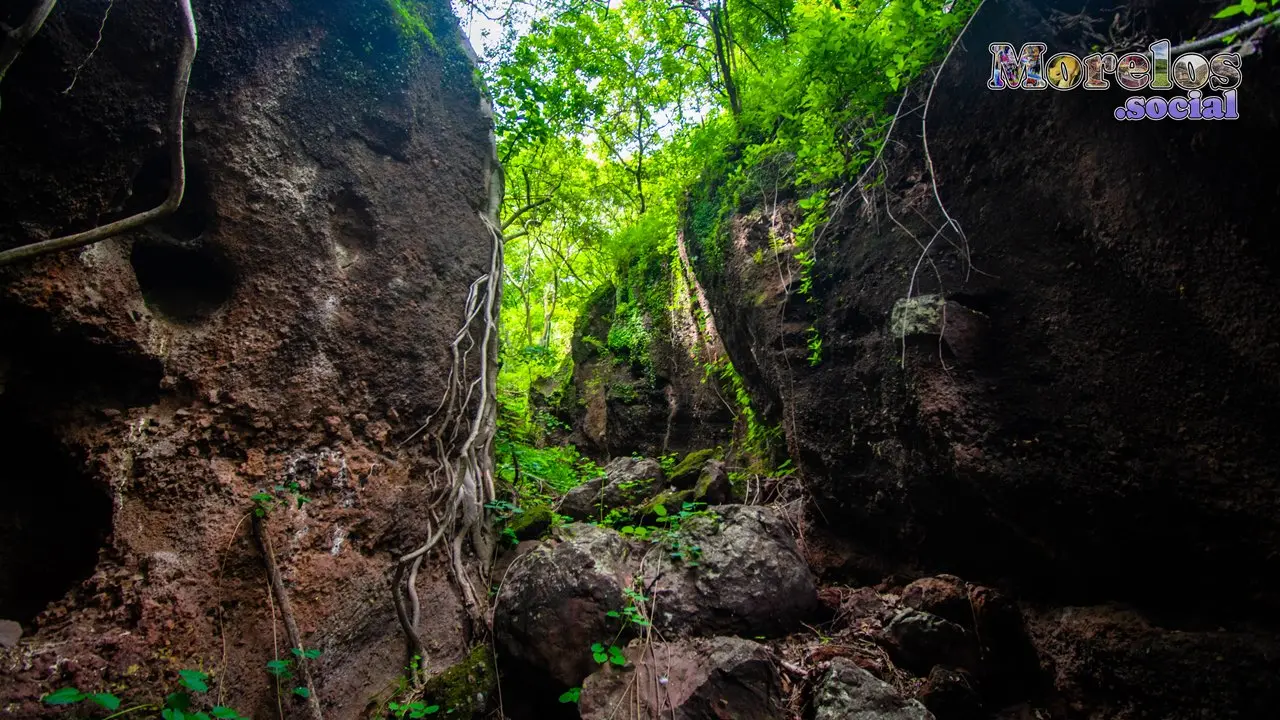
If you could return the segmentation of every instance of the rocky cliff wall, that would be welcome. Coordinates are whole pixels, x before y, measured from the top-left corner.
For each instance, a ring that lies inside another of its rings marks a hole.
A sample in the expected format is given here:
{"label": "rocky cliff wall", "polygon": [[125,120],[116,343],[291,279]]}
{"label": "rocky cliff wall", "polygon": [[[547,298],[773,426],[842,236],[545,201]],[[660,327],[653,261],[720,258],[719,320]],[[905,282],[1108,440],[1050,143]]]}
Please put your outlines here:
{"label": "rocky cliff wall", "polygon": [[[68,684],[148,702],[185,666],[212,671],[216,696],[248,716],[275,716],[277,700],[264,664],[287,646],[248,519],[256,492],[297,483],[270,512],[267,524],[305,644],[323,651],[314,669],[328,718],[356,717],[404,666],[404,642],[390,601],[390,558],[424,541],[429,472],[437,461],[424,445],[399,446],[438,404],[449,368],[449,344],[463,322],[468,287],[490,268],[494,240],[482,219],[497,209],[490,113],[446,2],[196,0],[200,39],[186,115],[188,190],[181,211],[161,223],[99,244],[0,271],[0,444],[5,458],[0,523],[0,616],[20,623],[24,638],[1,651],[0,706],[22,718],[36,714],[40,692]],[[156,205],[169,186],[162,128],[180,42],[180,5],[163,0],[114,3],[104,25],[105,1],[64,0],[0,86],[0,248],[81,229]],[[441,667],[465,652],[464,612],[443,568],[428,562],[419,576],[429,668]],[[102,27],[101,43],[68,91],[63,93]],[[5,8],[0,18],[16,26],[28,8]],[[284,710],[301,715],[306,705],[297,699]]]}

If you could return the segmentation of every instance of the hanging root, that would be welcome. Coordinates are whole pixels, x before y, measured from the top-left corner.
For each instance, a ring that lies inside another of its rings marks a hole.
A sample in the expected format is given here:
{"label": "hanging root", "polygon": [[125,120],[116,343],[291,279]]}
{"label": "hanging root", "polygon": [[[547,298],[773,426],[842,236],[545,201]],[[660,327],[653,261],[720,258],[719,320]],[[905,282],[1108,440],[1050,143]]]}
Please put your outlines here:
{"label": "hanging root", "polygon": [[[188,85],[197,48],[197,31],[190,0],[178,0],[178,4],[183,13],[184,43],[173,85],[166,130],[166,141],[170,150],[170,188],[167,198],[157,207],[105,225],[72,235],[31,243],[0,252],[0,267],[54,252],[86,246],[138,228],[168,215],[177,210],[182,201],[185,190],[185,159],[183,147],[183,121]],[[46,16],[55,2],[47,1],[42,3],[28,23],[13,33],[0,49],[0,79],[26,43],[43,23],[42,10]]]}
{"label": "hanging root", "polygon": [[[445,390],[438,406],[421,427],[400,444],[424,435],[442,464],[433,477],[433,489],[444,487],[443,505],[433,523],[427,523],[427,538],[422,545],[399,558],[393,582],[396,612],[405,633],[410,655],[423,655],[423,646],[418,633],[421,610],[416,588],[416,577],[423,558],[438,545],[448,548],[451,571],[476,630],[487,628],[486,595],[476,592],[475,577],[485,578],[493,543],[484,520],[484,506],[495,499],[492,459],[493,430],[496,419],[496,350],[502,259],[502,236],[495,224],[482,215],[493,241],[489,272],[471,283],[466,301],[463,323],[451,346],[452,363]],[[468,570],[468,556],[475,571]]]}

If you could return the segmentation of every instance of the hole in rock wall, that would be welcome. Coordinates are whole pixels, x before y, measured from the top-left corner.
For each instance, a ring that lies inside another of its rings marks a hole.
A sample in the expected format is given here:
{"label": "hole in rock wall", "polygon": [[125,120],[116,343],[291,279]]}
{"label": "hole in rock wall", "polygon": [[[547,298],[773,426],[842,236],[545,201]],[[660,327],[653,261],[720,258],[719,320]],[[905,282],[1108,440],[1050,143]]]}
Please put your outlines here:
{"label": "hole in rock wall", "polygon": [[39,613],[93,574],[99,552],[111,530],[112,502],[101,486],[84,471],[82,459],[63,445],[55,435],[30,425],[28,417],[0,402],[0,457],[5,458],[0,474],[0,489],[5,499],[0,505],[0,618],[15,620],[29,627]]}
{"label": "hole in rock wall", "polygon": [[215,249],[203,245],[191,247],[155,240],[139,240],[133,245],[130,260],[145,303],[154,312],[171,321],[184,324],[197,322],[206,318],[225,304],[234,293],[236,282],[235,274],[229,262]]}

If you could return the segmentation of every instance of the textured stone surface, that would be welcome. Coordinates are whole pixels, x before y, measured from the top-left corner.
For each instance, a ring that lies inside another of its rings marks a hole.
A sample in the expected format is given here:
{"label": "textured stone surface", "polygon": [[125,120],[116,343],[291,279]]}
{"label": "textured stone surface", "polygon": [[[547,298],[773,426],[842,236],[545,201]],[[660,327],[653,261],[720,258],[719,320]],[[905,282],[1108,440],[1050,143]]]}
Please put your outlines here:
{"label": "textured stone surface", "polygon": [[814,695],[815,720],[934,720],[934,716],[918,701],[905,699],[891,686],[844,658],[835,658],[822,678]]}
{"label": "textured stone surface", "polygon": [[607,641],[617,634],[617,624],[606,617],[606,612],[620,610],[625,604],[623,589],[630,586],[631,577],[627,562],[629,549],[622,536],[614,531],[576,523],[563,529],[561,541],[542,545],[530,551],[513,566],[496,600],[495,639],[501,662],[512,660],[567,687],[577,686],[596,666],[589,648],[593,643]]}
{"label": "textured stone surface", "polygon": [[710,508],[717,518],[696,517],[683,523],[682,529],[688,545],[701,547],[697,567],[691,568],[679,563],[657,561],[646,565],[645,587],[652,587],[658,603],[655,624],[667,631],[705,635],[736,633],[753,636],[784,633],[795,629],[818,608],[815,580],[797,548],[788,528],[773,510],[763,507],[733,505]]}
{"label": "textured stone surface", "polygon": [[641,717],[660,717],[678,720],[719,720],[726,717],[741,720],[781,720],[787,716],[783,711],[779,678],[772,658],[765,647],[749,640],[731,637],[714,637],[653,644],[651,654],[644,652],[639,642],[628,648],[628,657],[635,656],[626,669],[606,667],[587,678],[583,686],[580,705],[582,720],[606,720],[619,717],[631,717],[638,704]]}
{"label": "textured stone surface", "polygon": [[[385,0],[320,0],[304,3],[203,0],[193,3],[200,37],[186,114],[188,188],[179,213],[140,231],[0,272],[0,452],[9,458],[3,484],[34,489],[8,493],[0,517],[0,537],[8,538],[10,511],[31,527],[53,527],[40,513],[40,482],[74,498],[96,497],[93,532],[76,544],[76,572],[46,586],[18,584],[43,599],[18,619],[27,631],[17,647],[0,655],[0,707],[20,718],[64,715],[38,703],[39,694],[58,687],[129,687],[125,702],[163,697],[175,666],[214,669],[226,702],[248,717],[276,716],[275,690],[262,664],[275,652],[263,562],[242,520],[258,491],[295,482],[310,502],[280,504],[267,521],[305,645],[324,651],[313,665],[328,720],[363,717],[369,689],[385,687],[402,671],[404,646],[387,585],[390,560],[425,540],[435,448],[419,441],[400,446],[437,407],[448,371],[449,344],[463,322],[469,285],[489,270],[493,240],[480,215],[497,211],[491,122],[447,2],[414,3],[439,45],[405,32]],[[160,202],[169,173],[161,135],[178,51],[180,10],[172,0],[117,1],[104,27],[102,2],[62,2],[4,79],[0,142],[0,248],[89,227]],[[418,574],[430,670],[450,665],[466,652],[462,604],[434,555]],[[70,93],[61,93],[103,27],[103,39]],[[20,546],[25,553],[45,552],[76,532],[66,519],[57,542]],[[8,600],[10,562],[0,556],[0,606]],[[14,25],[27,3],[5,3],[0,20]]]}

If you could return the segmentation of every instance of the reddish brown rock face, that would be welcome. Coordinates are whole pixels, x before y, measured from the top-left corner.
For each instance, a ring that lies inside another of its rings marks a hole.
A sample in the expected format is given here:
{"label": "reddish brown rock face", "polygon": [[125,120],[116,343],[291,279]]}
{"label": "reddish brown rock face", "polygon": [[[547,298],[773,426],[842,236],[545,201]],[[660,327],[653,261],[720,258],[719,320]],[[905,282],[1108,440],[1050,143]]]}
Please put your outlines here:
{"label": "reddish brown rock face", "polygon": [[[148,229],[0,272],[0,432],[6,502],[0,516],[0,617],[21,623],[23,640],[0,656],[0,706],[30,716],[42,691],[65,685],[116,690],[128,700],[150,701],[185,666],[213,672],[215,693],[248,716],[275,714],[275,699],[264,664],[288,644],[268,602],[265,570],[247,521],[255,492],[295,482],[306,504],[287,491],[267,521],[305,644],[323,651],[315,670],[327,717],[355,717],[404,664],[403,643],[387,588],[390,559],[423,541],[435,457],[421,444],[400,445],[439,402],[469,286],[491,266],[492,237],[481,218],[496,207],[491,123],[446,4],[428,6],[435,45],[402,30],[384,2],[265,3],[213,0],[195,4],[200,41],[187,112],[189,187],[180,212]],[[177,3],[148,0],[115,5],[100,48],[69,95],[59,94],[96,35],[103,7],[64,1],[0,87],[0,248],[77,230],[157,204],[169,182],[159,133],[179,44]],[[442,569],[428,563],[418,577],[431,667],[457,659],[465,645],[463,610]]]}

